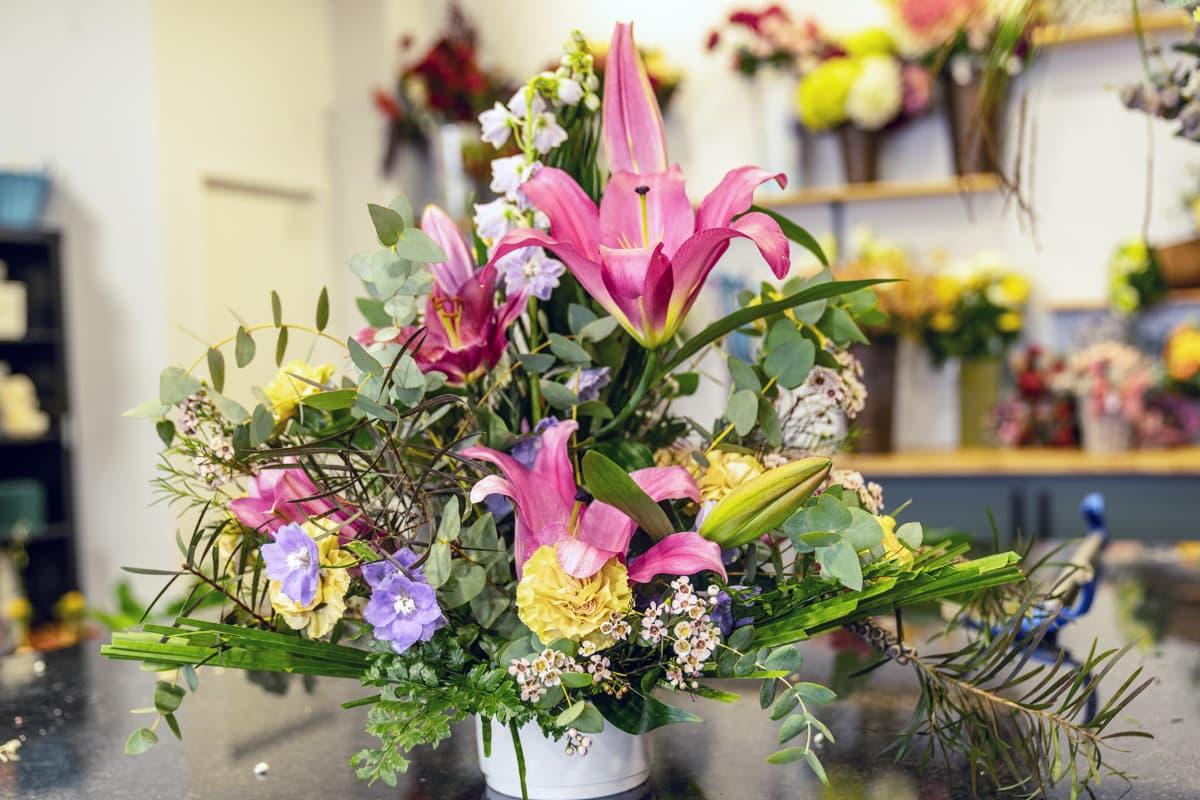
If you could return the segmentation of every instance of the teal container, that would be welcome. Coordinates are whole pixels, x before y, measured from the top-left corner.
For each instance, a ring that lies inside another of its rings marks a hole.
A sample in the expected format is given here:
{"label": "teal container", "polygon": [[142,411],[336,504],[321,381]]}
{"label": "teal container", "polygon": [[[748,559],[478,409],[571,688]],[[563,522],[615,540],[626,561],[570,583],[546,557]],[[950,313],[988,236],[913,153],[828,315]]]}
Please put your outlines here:
{"label": "teal container", "polygon": [[44,530],[46,522],[46,494],[44,486],[38,481],[30,479],[0,480],[0,542],[6,542],[15,539],[26,539],[35,538]]}

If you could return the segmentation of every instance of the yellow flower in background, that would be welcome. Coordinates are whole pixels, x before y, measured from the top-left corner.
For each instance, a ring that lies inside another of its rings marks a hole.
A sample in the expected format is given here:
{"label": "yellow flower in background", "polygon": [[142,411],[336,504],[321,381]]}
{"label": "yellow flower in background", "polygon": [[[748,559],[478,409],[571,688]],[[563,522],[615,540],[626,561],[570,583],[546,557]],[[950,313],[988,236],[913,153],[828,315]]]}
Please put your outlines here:
{"label": "yellow flower in background", "polygon": [[882,28],[875,27],[866,29],[843,38],[842,46],[850,56],[886,55],[896,52],[896,42],[890,34]]}
{"label": "yellow flower in background", "polygon": [[1031,289],[1028,280],[1019,274],[1009,272],[998,277],[987,290],[988,300],[998,306],[1017,307],[1024,306],[1028,301]]}
{"label": "yellow flower in background", "polygon": [[851,87],[859,75],[860,65],[858,59],[835,57],[822,62],[802,79],[798,88],[797,99],[800,120],[806,128],[815,131],[831,128],[846,121],[846,103]]}
{"label": "yellow flower in background", "polygon": [[1189,326],[1180,326],[1168,339],[1164,354],[1164,359],[1169,376],[1176,381],[1184,382],[1193,379],[1200,371],[1200,329]]}
{"label": "yellow flower in background", "polygon": [[65,619],[82,615],[85,610],[87,605],[85,597],[82,592],[76,590],[70,591],[61,596],[54,606],[55,613],[61,619]]}
{"label": "yellow flower in background", "polygon": [[17,597],[8,601],[5,608],[5,614],[8,619],[20,622],[27,622],[32,614],[32,604],[24,597]]}
{"label": "yellow flower in background", "polygon": [[598,649],[610,646],[613,640],[599,632],[601,626],[615,614],[624,615],[630,607],[632,598],[625,567],[614,558],[609,560],[595,575],[581,579],[569,575],[562,569],[553,546],[545,545],[536,550],[525,563],[523,576],[516,589],[516,605],[520,620],[544,642],[564,637],[576,641],[591,641]]}
{"label": "yellow flower in background", "polygon": [[327,383],[333,375],[335,370],[333,365],[328,363],[317,366],[313,366],[302,360],[294,360],[284,365],[278,372],[272,381],[265,386],[263,391],[270,403],[277,424],[286,420],[293,416],[302,398],[321,391],[316,387],[293,376],[299,376],[318,383]]}
{"label": "yellow flower in background", "polygon": [[952,330],[956,325],[956,317],[951,312],[945,311],[938,311],[930,318],[930,327],[939,332],[946,332]]}
{"label": "yellow flower in background", "polygon": [[1014,333],[1020,331],[1023,323],[1023,317],[1021,313],[1016,311],[1009,311],[1001,314],[997,319],[997,326],[1000,331],[1007,333]]}
{"label": "yellow flower in background", "polygon": [[959,279],[950,275],[940,274],[932,277],[928,285],[937,307],[944,308],[951,306],[960,299],[963,289],[963,284]]}
{"label": "yellow flower in background", "polygon": [[272,607],[282,615],[287,625],[295,630],[304,630],[310,638],[318,638],[330,632],[346,610],[345,596],[350,584],[350,575],[346,567],[357,560],[352,553],[338,548],[339,541],[337,535],[327,534],[311,523],[305,523],[300,526],[318,542],[320,570],[318,585],[312,601],[307,605],[301,605],[283,593],[281,581],[273,580],[269,582],[269,596]]}

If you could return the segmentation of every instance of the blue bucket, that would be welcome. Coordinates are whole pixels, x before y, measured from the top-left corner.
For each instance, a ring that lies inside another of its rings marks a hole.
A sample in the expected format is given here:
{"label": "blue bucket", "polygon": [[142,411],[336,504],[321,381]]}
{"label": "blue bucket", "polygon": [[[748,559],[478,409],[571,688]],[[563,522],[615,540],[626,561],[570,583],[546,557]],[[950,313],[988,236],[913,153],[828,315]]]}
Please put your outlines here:
{"label": "blue bucket", "polygon": [[0,227],[24,229],[35,228],[39,225],[46,204],[49,187],[49,177],[43,172],[21,172],[0,170]]}

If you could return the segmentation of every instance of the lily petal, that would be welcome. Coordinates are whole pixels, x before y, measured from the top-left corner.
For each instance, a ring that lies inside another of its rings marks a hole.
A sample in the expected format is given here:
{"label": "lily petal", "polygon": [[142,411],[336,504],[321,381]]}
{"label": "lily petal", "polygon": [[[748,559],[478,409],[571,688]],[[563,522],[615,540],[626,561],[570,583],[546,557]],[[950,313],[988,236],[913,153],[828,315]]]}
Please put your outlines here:
{"label": "lily petal", "polygon": [[558,540],[556,546],[556,553],[560,566],[567,574],[580,579],[589,577],[597,573],[616,554],[612,552],[603,550],[583,541],[569,537]]}
{"label": "lily petal", "polygon": [[614,174],[605,188],[599,211],[600,243],[611,248],[650,248],[661,242],[667,255],[673,254],[695,230],[695,214],[686,193],[686,180],[677,164],[668,171],[659,173],[644,173],[619,172]]}
{"label": "lily petal", "polygon": [[700,492],[695,480],[682,466],[670,466],[668,467],[653,467],[636,470],[630,473],[631,478],[655,503],[668,499],[689,499],[695,502],[700,502]]}
{"label": "lily petal", "polygon": [[657,543],[635,560],[628,568],[628,579],[634,583],[646,583],[659,574],[677,575],[691,575],[707,570],[715,572],[726,578],[725,568],[722,560],[720,547],[713,542],[707,541],[693,531],[675,533]]}
{"label": "lily petal", "polygon": [[422,231],[435,241],[447,255],[447,261],[428,264],[435,281],[445,293],[452,295],[458,294],[460,288],[475,276],[475,262],[467,245],[465,237],[448,214],[437,206],[427,205],[423,213],[420,226]]}
{"label": "lily petal", "polygon": [[605,149],[610,167],[615,172],[664,172],[668,166],[664,126],[660,110],[644,66],[634,44],[632,23],[618,23],[614,31],[607,63],[603,107],[603,124]]}
{"label": "lily petal", "polygon": [[555,239],[569,243],[583,256],[594,261],[599,260],[598,249],[599,212],[596,205],[569,174],[560,169],[545,166],[520,187],[533,206],[545,213],[550,222],[550,232]]}
{"label": "lily petal", "polygon": [[578,423],[572,420],[566,420],[547,427],[542,434],[542,444],[535,457],[532,473],[540,484],[537,491],[543,493],[548,489],[552,489],[563,504],[570,506],[575,502],[576,489],[574,471],[568,450],[570,438],[578,429]]}
{"label": "lily petal", "polygon": [[762,184],[774,178],[782,189],[788,184],[784,173],[771,173],[758,167],[744,166],[728,172],[717,186],[704,199],[697,210],[696,225],[697,230],[709,228],[721,228],[728,227],[733,217],[748,210],[752,204],[754,191]]}
{"label": "lily petal", "polygon": [[777,222],[768,215],[758,212],[753,212],[742,215],[729,226],[753,241],[777,278],[784,278],[790,270],[790,246],[787,238]]}

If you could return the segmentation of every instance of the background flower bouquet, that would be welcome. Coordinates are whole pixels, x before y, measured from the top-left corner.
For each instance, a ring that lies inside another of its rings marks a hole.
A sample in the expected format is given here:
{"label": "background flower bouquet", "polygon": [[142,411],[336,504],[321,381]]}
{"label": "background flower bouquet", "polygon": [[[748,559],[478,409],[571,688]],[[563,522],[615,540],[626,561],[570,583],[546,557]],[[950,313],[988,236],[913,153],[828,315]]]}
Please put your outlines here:
{"label": "background flower bouquet", "polygon": [[[367,729],[382,741],[352,757],[359,778],[394,783],[412,747],[446,739],[454,722],[477,716],[485,758],[497,733],[511,740],[524,795],[527,775],[520,742],[558,740],[566,753],[585,755],[594,736],[615,730],[631,735],[700,718],[664,700],[672,692],[724,702],[736,697],[710,683],[719,677],[758,680],[762,705],[781,726],[775,763],[803,760],[824,780],[813,736],[830,734],[813,711],[834,693],[803,678],[799,641],[850,625],[888,659],[915,669],[925,693],[912,727],[896,744],[967,750],[977,762],[1012,766],[1031,789],[1064,779],[1081,786],[1106,771],[1099,734],[1135,693],[1127,682],[1087,729],[1073,719],[1097,687],[1089,677],[1110,655],[1046,673],[1073,692],[1046,705],[1034,692],[997,701],[1003,675],[1021,673],[1030,645],[1016,639],[1031,603],[1012,552],[969,559],[966,544],[924,545],[921,525],[884,513],[879,489],[858,476],[831,472],[831,458],[803,453],[789,423],[796,396],[849,386],[845,346],[864,339],[857,321],[877,315],[869,281],[797,280],[696,331],[686,329],[688,312],[731,239],[750,239],[778,278],[790,271],[790,239],[824,257],[808,233],[751,203],[757,185],[782,178],[750,166],[732,170],[693,211],[680,169],[667,160],[661,118],[626,24],[617,26],[610,52],[600,137],[590,56],[576,35],[558,71],[537,75],[508,103],[481,115],[489,142],[513,141],[520,154],[493,162],[493,178],[508,195],[480,209],[470,239],[437,207],[416,217],[403,199],[369,209],[381,246],[350,261],[368,294],[358,304],[370,325],[343,342],[328,333],[328,298],[322,293],[312,326],[285,322],[276,296],[270,324],[241,328],[187,368],[166,368],[156,397],[130,413],[153,419],[166,448],[157,487],[190,513],[191,535],[179,536],[180,567],[149,571],[186,590],[174,623],[115,635],[103,653],[165,670],[154,688],[155,722],[132,733],[126,749],[137,753],[155,744],[160,720],[180,736],[177,709],[206,666],[357,680],[363,684]],[[761,322],[761,344],[749,360],[731,359],[732,387],[724,410],[709,426],[671,411],[673,403],[697,390],[696,361],[729,334]],[[872,617],[944,600],[950,619],[979,621],[963,650],[926,658]],[[247,407],[225,394],[227,357],[248,368],[268,335],[280,370]],[[345,347],[334,361],[286,360],[300,337]],[[1012,738],[993,736],[993,719],[1016,726]],[[1057,768],[1060,741],[1069,743],[1070,772]],[[596,164],[601,139],[611,175]],[[550,764],[529,764],[530,783]]]}

